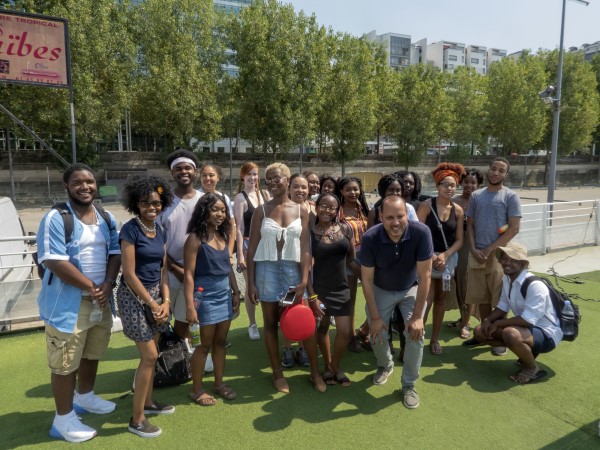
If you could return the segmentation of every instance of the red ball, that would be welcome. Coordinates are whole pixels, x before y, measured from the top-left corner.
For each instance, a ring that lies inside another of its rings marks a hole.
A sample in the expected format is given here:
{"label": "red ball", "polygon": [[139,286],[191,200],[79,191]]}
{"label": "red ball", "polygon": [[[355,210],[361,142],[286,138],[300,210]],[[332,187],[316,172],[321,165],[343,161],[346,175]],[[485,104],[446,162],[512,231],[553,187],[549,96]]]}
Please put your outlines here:
{"label": "red ball", "polygon": [[316,320],[312,311],[310,308],[302,304],[297,304],[285,309],[281,315],[280,324],[281,330],[286,338],[292,341],[301,341],[308,338],[314,334],[316,325]]}

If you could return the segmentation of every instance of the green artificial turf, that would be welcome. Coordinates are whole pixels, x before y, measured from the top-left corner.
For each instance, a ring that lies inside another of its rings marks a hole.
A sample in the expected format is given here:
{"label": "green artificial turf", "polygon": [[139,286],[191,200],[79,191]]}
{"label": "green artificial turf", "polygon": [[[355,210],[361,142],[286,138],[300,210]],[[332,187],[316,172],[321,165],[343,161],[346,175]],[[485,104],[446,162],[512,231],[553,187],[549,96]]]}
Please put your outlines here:
{"label": "green artificial turf", "polygon": [[[564,342],[553,352],[539,357],[540,366],[549,373],[545,380],[525,386],[514,384],[507,376],[517,371],[512,353],[504,357],[493,357],[487,347],[463,348],[456,329],[443,328],[441,338],[444,354],[432,357],[426,339],[420,379],[416,386],[422,403],[416,411],[403,408],[399,392],[402,365],[398,364],[386,385],[374,386],[370,380],[375,368],[372,352],[346,353],[343,365],[352,382],[351,387],[330,386],[324,395],[313,390],[308,378],[308,369],[296,368],[286,371],[291,390],[289,395],[276,394],[271,386],[267,355],[262,341],[250,341],[247,336],[245,311],[233,324],[230,339],[233,345],[228,351],[226,380],[239,394],[234,402],[220,401],[214,408],[197,406],[186,400],[190,384],[157,390],[156,400],[176,404],[175,415],[153,417],[152,421],[163,429],[163,435],[156,439],[142,439],[127,432],[127,423],[131,414],[132,397],[118,398],[130,389],[138,356],[134,345],[120,333],[114,335],[97,377],[96,392],[119,404],[115,412],[104,416],[88,415],[83,420],[98,430],[98,437],[83,445],[87,448],[236,448],[253,449],[325,447],[329,449],[366,448],[479,448],[533,449],[599,448],[598,423],[600,408],[598,389],[600,326],[600,302],[578,301],[583,317],[578,341]],[[45,342],[42,330],[0,337],[0,357],[2,372],[2,406],[0,410],[0,448],[69,448],[73,445],[48,438],[54,410],[45,355]],[[597,298],[600,282],[597,274],[583,284],[562,284],[565,288],[586,298]],[[364,301],[360,292],[358,301],[359,321],[364,318]],[[456,320],[458,311],[447,311],[446,321]],[[209,375],[206,387],[213,386]]]}

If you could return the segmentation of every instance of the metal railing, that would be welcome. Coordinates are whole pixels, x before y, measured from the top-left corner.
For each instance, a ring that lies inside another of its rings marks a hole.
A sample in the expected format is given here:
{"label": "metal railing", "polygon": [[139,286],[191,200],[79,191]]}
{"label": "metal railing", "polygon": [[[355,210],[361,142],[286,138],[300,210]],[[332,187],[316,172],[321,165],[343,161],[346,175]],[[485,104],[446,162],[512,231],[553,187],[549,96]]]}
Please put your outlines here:
{"label": "metal railing", "polygon": [[544,254],[548,252],[585,245],[600,245],[600,216],[597,212],[600,208],[600,200],[583,200],[577,201],[529,204],[522,206],[522,217],[520,231],[515,240],[527,247],[530,254]]}

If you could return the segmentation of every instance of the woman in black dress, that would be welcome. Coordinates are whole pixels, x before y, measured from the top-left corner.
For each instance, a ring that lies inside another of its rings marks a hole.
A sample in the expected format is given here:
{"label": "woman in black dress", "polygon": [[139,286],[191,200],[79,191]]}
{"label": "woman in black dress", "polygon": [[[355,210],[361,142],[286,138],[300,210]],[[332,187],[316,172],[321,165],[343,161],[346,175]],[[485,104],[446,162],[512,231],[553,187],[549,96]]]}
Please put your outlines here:
{"label": "woman in black dress", "polygon": [[[326,315],[321,319],[317,332],[318,342],[326,368],[323,377],[326,384],[334,384],[339,383],[343,386],[348,386],[350,381],[340,367],[341,359],[352,335],[352,329],[351,318],[353,309],[350,300],[350,288],[347,280],[346,271],[348,265],[357,276],[360,270],[356,262],[352,232],[346,224],[340,223],[337,219],[340,207],[340,200],[333,194],[323,194],[316,200],[316,218],[315,223],[311,225],[311,238],[312,254],[314,262],[312,283],[308,284],[309,301],[319,301],[324,303]],[[336,333],[333,355],[331,351],[328,331],[330,323],[330,316],[335,317],[336,327]]]}

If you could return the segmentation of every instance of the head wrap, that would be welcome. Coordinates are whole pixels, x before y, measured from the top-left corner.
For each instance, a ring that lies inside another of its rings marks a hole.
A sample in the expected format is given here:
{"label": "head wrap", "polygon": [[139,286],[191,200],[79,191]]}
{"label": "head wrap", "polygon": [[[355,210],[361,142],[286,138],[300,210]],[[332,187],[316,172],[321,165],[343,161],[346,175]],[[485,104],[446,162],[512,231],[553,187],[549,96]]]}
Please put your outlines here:
{"label": "head wrap", "polygon": [[455,163],[440,163],[431,173],[437,186],[443,179],[447,177],[451,177],[455,179],[456,183],[459,184],[460,178],[465,172],[464,168],[461,164]]}

